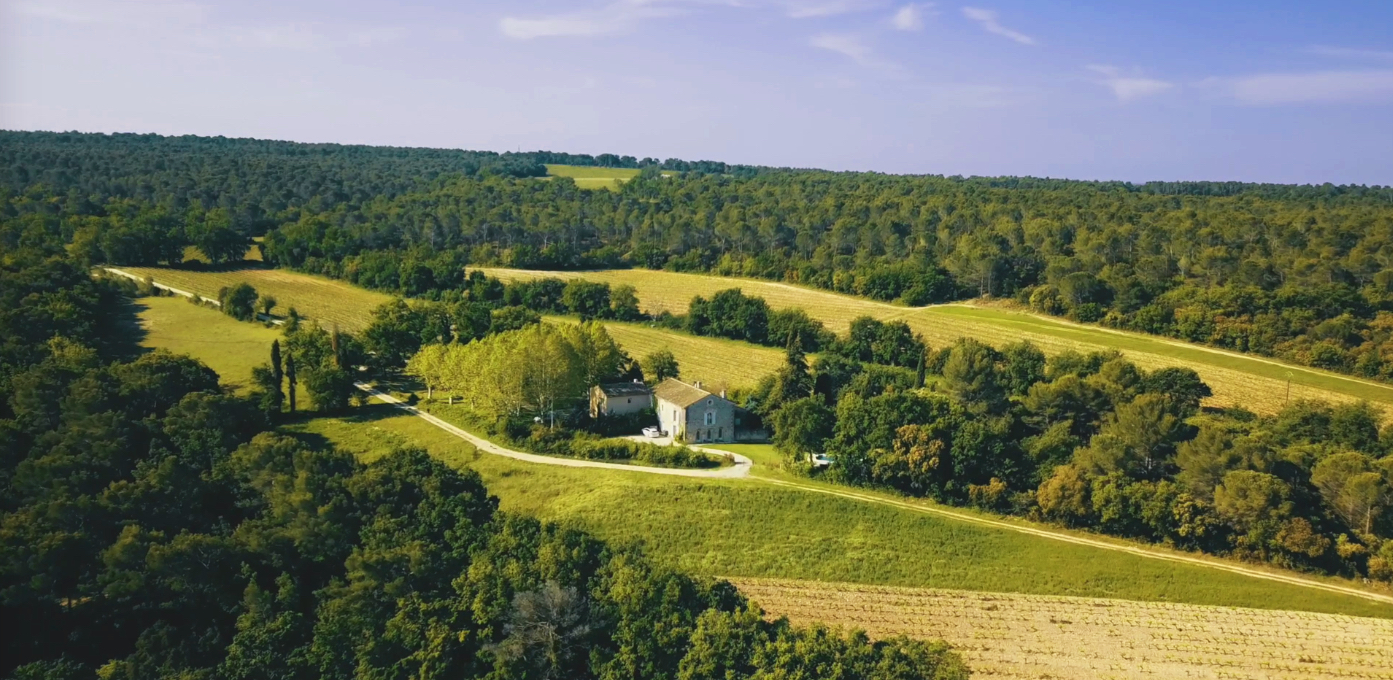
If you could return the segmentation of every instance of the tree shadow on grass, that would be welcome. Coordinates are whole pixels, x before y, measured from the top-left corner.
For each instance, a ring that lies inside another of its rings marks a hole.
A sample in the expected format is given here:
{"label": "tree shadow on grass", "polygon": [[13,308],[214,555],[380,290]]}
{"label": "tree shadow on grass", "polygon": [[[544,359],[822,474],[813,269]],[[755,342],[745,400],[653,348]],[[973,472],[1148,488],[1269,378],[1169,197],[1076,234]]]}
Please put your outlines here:
{"label": "tree shadow on grass", "polygon": [[109,349],[113,356],[125,361],[129,361],[153,350],[142,345],[149,335],[138,316],[149,308],[139,299],[120,297],[116,303],[112,323],[112,333],[107,339]]}

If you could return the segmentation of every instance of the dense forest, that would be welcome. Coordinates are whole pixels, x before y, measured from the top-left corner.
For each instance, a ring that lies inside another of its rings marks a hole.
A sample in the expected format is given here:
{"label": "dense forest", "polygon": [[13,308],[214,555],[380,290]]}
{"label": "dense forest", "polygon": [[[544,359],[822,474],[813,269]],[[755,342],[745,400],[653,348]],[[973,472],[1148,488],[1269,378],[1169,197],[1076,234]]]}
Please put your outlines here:
{"label": "dense forest", "polygon": [[[1251,185],[1236,183],[1107,183],[1024,178],[966,178],[726,167],[608,155],[520,154],[319,145],[209,138],[0,132],[0,190],[6,215],[56,223],[81,259],[122,264],[180,263],[184,244],[197,244],[214,263],[237,261],[253,235],[265,235],[262,252],[269,263],[346,279],[367,287],[432,298],[462,285],[464,264],[552,269],[635,266],[767,278],[915,305],[982,296],[1012,298],[1041,312],[1269,356],[1385,381],[1393,375],[1393,187]],[[534,180],[551,161],[645,168],[618,191],[582,191],[565,178]],[[667,177],[658,168],[691,168]]]}
{"label": "dense forest", "polygon": [[[727,583],[693,578],[650,563],[636,548],[605,544],[579,531],[504,512],[473,471],[450,468],[418,450],[401,450],[367,464],[318,440],[282,435],[274,426],[296,410],[264,392],[295,378],[332,381],[361,356],[355,342],[311,327],[287,329],[285,369],[245,397],[224,392],[215,373],[189,357],[135,351],[121,287],[92,275],[68,253],[60,222],[0,217],[0,578],[0,617],[8,624],[0,643],[0,676],[28,680],[151,678],[643,678],[722,679],[736,677],[923,679],[951,680],[967,677],[962,662],[942,645],[899,638],[873,642],[860,633],[770,621]],[[315,396],[318,410],[342,410],[347,404]]]}

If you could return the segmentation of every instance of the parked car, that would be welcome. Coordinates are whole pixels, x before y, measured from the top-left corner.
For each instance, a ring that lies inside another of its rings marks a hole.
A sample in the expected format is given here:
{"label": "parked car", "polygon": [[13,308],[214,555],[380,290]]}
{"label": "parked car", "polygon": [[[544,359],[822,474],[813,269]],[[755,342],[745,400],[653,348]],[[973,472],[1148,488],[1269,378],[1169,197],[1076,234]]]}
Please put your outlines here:
{"label": "parked car", "polygon": [[831,457],[824,454],[814,454],[812,457],[812,462],[814,467],[825,467],[831,465],[833,459]]}
{"label": "parked car", "polygon": [[646,437],[653,438],[657,438],[663,435],[662,431],[657,427],[650,426],[642,429],[642,434]]}

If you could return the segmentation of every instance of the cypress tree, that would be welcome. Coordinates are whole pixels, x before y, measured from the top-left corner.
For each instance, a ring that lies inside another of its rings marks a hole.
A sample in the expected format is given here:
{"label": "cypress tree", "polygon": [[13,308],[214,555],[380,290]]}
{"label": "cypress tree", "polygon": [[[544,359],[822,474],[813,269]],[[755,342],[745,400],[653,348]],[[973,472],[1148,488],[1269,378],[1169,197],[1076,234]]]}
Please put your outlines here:
{"label": "cypress tree", "polygon": [[297,387],[297,380],[295,363],[293,354],[287,354],[285,358],[285,377],[287,380],[289,400],[289,409],[290,413],[295,413],[297,409],[296,391]]}
{"label": "cypress tree", "polygon": [[282,359],[279,340],[273,340],[271,348],[271,370],[275,385],[275,389],[273,394],[274,412],[279,413],[284,402],[283,385],[284,374],[282,366]]}

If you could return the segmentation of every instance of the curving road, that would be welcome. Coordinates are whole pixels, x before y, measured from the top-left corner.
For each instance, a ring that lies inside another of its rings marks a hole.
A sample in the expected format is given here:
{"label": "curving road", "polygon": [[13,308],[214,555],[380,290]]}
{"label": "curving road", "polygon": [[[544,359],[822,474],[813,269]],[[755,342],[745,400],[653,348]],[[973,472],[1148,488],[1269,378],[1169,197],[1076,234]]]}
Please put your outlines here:
{"label": "curving road", "polygon": [[380,400],[421,418],[441,429],[472,444],[482,451],[526,462],[571,467],[599,468],[653,474],[702,478],[739,478],[748,476],[753,461],[743,455],[697,447],[692,448],[716,455],[734,457],[735,465],[712,470],[702,469],[685,469],[644,466],[541,455],[511,450],[474,435],[446,421],[408,404],[365,383],[358,382],[354,385],[359,389]]}

